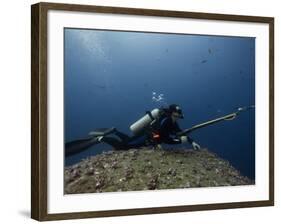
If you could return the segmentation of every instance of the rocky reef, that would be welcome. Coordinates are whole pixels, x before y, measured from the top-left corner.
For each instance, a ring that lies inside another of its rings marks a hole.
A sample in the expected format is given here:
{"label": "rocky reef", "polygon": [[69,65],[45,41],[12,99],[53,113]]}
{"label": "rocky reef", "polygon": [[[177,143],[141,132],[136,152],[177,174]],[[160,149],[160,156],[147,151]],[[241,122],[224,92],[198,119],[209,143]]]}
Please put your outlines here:
{"label": "rocky reef", "polygon": [[243,176],[227,161],[220,158],[215,154],[206,149],[197,150],[187,149],[169,150],[144,148],[142,149],[132,149],[125,151],[110,151],[94,156],[87,158],[76,164],[65,168],[64,173],[64,190],[65,194],[105,192],[130,191],[188,188],[245,185],[250,185],[255,183],[248,178]]}

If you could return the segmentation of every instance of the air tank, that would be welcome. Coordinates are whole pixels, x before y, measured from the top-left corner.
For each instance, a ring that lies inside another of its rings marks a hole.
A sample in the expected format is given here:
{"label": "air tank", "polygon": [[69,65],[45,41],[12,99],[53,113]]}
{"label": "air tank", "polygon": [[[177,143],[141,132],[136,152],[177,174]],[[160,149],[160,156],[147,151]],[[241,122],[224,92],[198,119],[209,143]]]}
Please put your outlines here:
{"label": "air tank", "polygon": [[[160,117],[160,110],[156,108],[151,111],[150,114],[148,113],[144,116],[142,117],[130,126],[130,129],[134,135],[137,135],[141,133],[154,121]],[[151,113],[151,117],[150,115]]]}

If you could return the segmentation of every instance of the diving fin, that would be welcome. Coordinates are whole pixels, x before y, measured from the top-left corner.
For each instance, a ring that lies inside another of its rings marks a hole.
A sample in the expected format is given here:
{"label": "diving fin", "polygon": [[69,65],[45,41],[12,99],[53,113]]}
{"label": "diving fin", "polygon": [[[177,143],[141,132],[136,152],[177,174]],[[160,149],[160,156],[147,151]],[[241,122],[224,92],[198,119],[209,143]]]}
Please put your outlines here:
{"label": "diving fin", "polygon": [[71,156],[72,155],[77,154],[96,144],[98,144],[100,142],[97,137],[87,137],[89,138],[80,139],[65,143],[65,157]]}
{"label": "diving fin", "polygon": [[65,156],[67,157],[72,155],[77,154],[83,151],[96,144],[100,143],[100,140],[99,140],[101,136],[105,136],[110,134],[116,131],[116,128],[112,127],[113,128],[101,128],[91,132],[88,134],[89,136],[85,138],[76,140],[69,142],[65,143]]}
{"label": "diving fin", "polygon": [[93,137],[96,136],[105,136],[110,134],[116,131],[116,128],[114,127],[110,127],[112,128],[100,128],[90,132],[88,135]]}

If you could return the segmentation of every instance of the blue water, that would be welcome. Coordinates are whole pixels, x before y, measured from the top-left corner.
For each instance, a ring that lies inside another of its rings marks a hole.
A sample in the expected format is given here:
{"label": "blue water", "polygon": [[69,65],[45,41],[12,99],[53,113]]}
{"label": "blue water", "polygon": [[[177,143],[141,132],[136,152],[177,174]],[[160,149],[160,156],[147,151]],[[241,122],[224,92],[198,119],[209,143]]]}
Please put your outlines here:
{"label": "blue water", "polygon": [[[145,111],[150,110],[158,106],[175,103],[180,105],[184,111],[185,119],[178,122],[182,129],[233,112],[239,107],[255,104],[255,38],[249,37],[238,37],[168,34],[72,29],[65,29],[64,34],[65,43],[64,58],[65,63],[64,88],[65,142],[85,137],[92,130],[103,127],[115,127],[130,135],[129,125],[144,115]],[[191,137],[203,147],[206,147],[228,161],[243,174],[253,179],[255,178],[255,110],[240,113],[236,120],[223,122],[192,132]],[[86,157],[112,149],[107,144],[99,144],[84,152],[66,159],[66,166],[75,163]],[[157,96],[158,102],[151,98]],[[187,143],[186,148],[192,148]]]}

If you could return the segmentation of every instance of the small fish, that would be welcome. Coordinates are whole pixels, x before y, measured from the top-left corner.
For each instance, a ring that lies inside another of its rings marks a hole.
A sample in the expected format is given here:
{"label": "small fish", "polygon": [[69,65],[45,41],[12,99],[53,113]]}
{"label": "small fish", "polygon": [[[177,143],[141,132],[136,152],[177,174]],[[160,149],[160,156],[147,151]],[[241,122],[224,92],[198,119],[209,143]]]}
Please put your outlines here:
{"label": "small fish", "polygon": [[210,55],[212,52],[212,51],[209,47],[208,52]]}
{"label": "small fish", "polygon": [[201,62],[202,64],[207,62],[207,60],[202,60]]}

